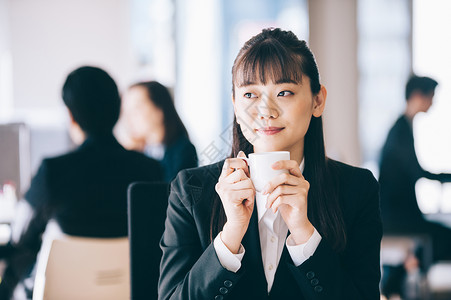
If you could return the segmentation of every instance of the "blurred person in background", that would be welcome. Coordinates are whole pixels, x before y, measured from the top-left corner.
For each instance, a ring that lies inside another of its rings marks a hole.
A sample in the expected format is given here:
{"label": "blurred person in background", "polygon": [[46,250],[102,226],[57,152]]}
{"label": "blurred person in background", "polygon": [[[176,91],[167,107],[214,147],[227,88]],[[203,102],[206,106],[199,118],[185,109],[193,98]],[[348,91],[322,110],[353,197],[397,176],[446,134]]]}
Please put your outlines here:
{"label": "blurred person in background", "polygon": [[[21,205],[19,218],[27,219],[17,223],[13,231],[21,230],[18,238],[11,241],[6,252],[2,254],[6,257],[7,267],[0,285],[0,299],[10,299],[17,283],[30,273],[43,242],[41,236],[48,231],[47,225],[52,222],[56,223],[62,233],[74,236],[110,238],[127,236],[127,186],[134,181],[162,181],[162,169],[158,162],[140,153],[124,149],[113,137],[112,130],[119,117],[121,100],[114,80],[104,71],[98,68],[85,66],[77,69],[68,75],[63,87],[62,96],[70,115],[70,134],[75,143],[81,144],[77,149],[59,157],[49,158],[43,160]],[[16,228],[21,222],[21,229]]]}
{"label": "blurred person in background", "polygon": [[123,139],[119,138],[119,140],[126,148],[140,151],[160,162],[164,170],[164,179],[168,182],[172,181],[180,170],[188,168],[197,167],[198,160],[195,148],[189,139],[188,133],[177,112],[172,98],[167,88],[161,84],[155,81],[137,83],[131,86],[124,95],[123,100],[123,113],[125,132]]}
{"label": "blurred person in background", "polygon": [[[415,150],[413,130],[412,126],[414,117],[421,112],[426,113],[432,105],[436,87],[438,83],[434,79],[427,77],[421,77],[413,75],[407,82],[405,91],[406,105],[405,111],[397,120],[389,132],[381,153],[379,184],[380,182],[381,212],[385,234],[426,234],[432,237],[433,257],[434,261],[446,259],[451,259],[451,229],[437,223],[427,221],[419,208],[415,192],[415,185],[418,179],[423,178],[445,182],[451,182],[451,174],[433,174],[423,169],[419,164]],[[407,271],[420,267],[419,254],[412,253],[407,259],[405,263],[396,269],[387,284],[399,288]]]}

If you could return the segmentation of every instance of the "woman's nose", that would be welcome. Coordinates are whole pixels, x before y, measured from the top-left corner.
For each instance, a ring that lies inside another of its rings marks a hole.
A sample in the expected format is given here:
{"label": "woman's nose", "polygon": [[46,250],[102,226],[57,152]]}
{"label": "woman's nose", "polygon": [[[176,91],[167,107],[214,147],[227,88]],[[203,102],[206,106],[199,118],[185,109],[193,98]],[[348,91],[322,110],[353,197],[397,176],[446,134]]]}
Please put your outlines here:
{"label": "woman's nose", "polygon": [[279,115],[279,109],[275,103],[270,99],[266,98],[261,101],[258,106],[257,109],[259,119],[264,119],[277,118]]}

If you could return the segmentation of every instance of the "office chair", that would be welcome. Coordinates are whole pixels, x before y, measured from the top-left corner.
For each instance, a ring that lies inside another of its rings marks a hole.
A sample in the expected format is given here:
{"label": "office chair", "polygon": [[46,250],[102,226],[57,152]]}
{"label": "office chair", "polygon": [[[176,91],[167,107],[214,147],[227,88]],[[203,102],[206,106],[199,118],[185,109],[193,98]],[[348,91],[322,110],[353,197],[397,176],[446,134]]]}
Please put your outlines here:
{"label": "office chair", "polygon": [[66,236],[52,241],[52,242],[46,263],[38,264],[33,295],[33,300],[73,300],[77,299],[92,300],[104,299],[115,300],[128,299],[130,294],[129,271],[129,245],[128,238],[90,238]]}
{"label": "office chair", "polygon": [[157,299],[159,271],[159,267],[162,254],[159,244],[164,228],[169,191],[169,184],[165,183],[135,182],[130,185],[128,191],[129,237],[130,245],[131,279],[131,299]]}

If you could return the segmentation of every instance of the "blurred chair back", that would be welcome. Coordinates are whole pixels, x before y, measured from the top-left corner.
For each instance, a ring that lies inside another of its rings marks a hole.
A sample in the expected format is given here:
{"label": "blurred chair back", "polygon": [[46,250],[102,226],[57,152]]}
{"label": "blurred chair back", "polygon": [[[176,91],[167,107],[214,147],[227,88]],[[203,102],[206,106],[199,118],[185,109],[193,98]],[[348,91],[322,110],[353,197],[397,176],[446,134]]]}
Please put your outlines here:
{"label": "blurred chair back", "polygon": [[129,272],[129,245],[128,238],[99,238],[66,237],[53,240],[48,257],[47,263],[38,265],[33,295],[33,300],[70,300],[74,299],[95,300],[101,299],[118,300],[128,299],[130,294]]}
{"label": "blurred chair back", "polygon": [[128,191],[129,236],[130,244],[131,274],[131,299],[157,299],[158,282],[159,274],[159,267],[162,254],[159,244],[164,228],[169,191],[169,183],[164,183],[137,182],[130,185]]}

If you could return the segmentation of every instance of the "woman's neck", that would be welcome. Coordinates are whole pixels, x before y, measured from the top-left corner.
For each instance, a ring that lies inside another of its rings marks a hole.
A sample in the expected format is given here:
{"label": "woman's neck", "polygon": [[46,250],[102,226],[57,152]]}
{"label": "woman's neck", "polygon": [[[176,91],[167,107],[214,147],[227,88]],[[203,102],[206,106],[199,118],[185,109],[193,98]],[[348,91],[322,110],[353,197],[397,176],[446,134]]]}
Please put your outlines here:
{"label": "woman's neck", "polygon": [[165,129],[163,124],[158,127],[152,130],[153,131],[149,133],[146,138],[146,143],[152,145],[158,144],[162,144],[165,136]]}
{"label": "woman's neck", "polygon": [[300,165],[304,157],[304,155],[302,151],[299,155],[296,155],[292,152],[290,152],[290,159],[293,160],[298,161],[296,162]]}

